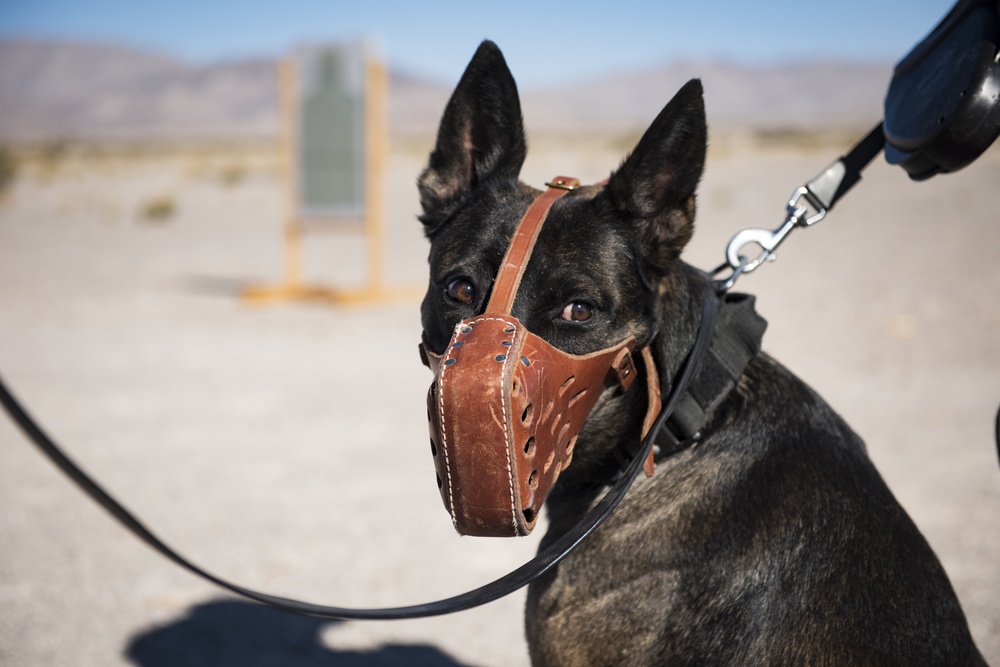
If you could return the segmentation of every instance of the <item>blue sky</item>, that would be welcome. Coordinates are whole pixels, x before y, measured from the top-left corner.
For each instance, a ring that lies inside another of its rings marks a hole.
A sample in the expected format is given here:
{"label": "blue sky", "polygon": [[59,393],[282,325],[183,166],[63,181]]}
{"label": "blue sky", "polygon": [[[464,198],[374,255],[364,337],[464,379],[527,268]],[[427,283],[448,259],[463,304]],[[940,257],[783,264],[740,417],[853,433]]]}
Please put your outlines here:
{"label": "blue sky", "polygon": [[491,3],[370,0],[288,0],[279,3],[220,0],[181,0],[142,2],[135,0],[0,0],[0,37],[32,36],[119,43],[142,47],[198,63],[282,54],[303,43],[369,36],[376,39],[391,66],[448,84],[454,84],[479,41],[487,37],[499,43],[521,86],[528,88],[580,81],[600,74],[637,69],[676,59],[721,58],[759,63],[814,58],[896,61],[948,11],[953,0],[840,0],[822,3],[799,0],[727,1],[723,0],[649,1],[632,0],[524,2],[520,0],[497,0]]}

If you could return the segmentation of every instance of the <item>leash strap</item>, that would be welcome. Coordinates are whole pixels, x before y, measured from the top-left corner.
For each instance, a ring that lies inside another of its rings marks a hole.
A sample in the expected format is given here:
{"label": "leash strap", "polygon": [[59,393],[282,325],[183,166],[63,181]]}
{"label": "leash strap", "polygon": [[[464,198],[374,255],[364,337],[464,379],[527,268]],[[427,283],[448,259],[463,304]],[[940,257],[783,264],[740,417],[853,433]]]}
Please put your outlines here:
{"label": "leash strap", "polygon": [[515,231],[514,236],[507,250],[494,284],[492,294],[484,312],[510,314],[523,275],[544,222],[554,202],[581,184],[578,180],[570,177],[558,176],[551,182],[546,184],[547,188],[529,208]]}
{"label": "leash strap", "polygon": [[476,607],[501,598],[527,585],[554,566],[574,549],[604,521],[624,498],[634,480],[642,470],[657,434],[689,386],[709,349],[715,328],[719,305],[713,293],[705,298],[698,336],[650,433],[644,438],[640,455],[635,457],[622,476],[583,520],[544,549],[533,559],[501,578],[464,594],[432,602],[405,607],[360,609],[319,605],[263,593],[230,582],[206,571],[188,560],[157,537],[68,457],[16,400],[0,378],[0,402],[31,442],[90,497],[113,516],[126,528],[149,546],[184,569],[240,596],[287,611],[322,618],[345,620],[399,620],[443,615]]}
{"label": "leash strap", "polygon": [[843,156],[829,166],[805,185],[812,203],[819,210],[829,211],[839,199],[861,180],[861,173],[883,149],[885,138],[883,124],[879,123],[868,135],[852,148],[847,155]]}

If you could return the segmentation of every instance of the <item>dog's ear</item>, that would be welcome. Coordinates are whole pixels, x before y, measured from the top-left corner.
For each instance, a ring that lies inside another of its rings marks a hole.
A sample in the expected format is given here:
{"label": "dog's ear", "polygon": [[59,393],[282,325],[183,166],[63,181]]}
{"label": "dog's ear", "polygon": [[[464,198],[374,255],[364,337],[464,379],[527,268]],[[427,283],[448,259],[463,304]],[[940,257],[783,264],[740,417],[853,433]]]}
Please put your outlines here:
{"label": "dog's ear", "polygon": [[702,86],[700,80],[695,79],[688,82],[664,108],[617,171],[610,178],[607,189],[614,206],[633,228],[644,268],[662,274],[670,262],[677,258],[693,233],[695,206],[695,191],[703,172],[707,145],[707,134]]}
{"label": "dog's ear", "polygon": [[516,84],[499,49],[493,42],[484,41],[473,56],[445,109],[428,165],[417,180],[423,213],[420,217],[429,234],[469,192],[490,178],[501,177],[516,181],[526,155],[526,145]]}

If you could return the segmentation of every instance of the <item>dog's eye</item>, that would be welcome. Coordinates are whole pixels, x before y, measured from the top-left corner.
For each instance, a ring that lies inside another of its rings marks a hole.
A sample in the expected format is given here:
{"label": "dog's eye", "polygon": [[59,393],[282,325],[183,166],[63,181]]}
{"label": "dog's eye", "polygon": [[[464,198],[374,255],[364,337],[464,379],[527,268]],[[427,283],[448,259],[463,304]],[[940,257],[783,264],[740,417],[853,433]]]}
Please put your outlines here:
{"label": "dog's eye", "polygon": [[562,320],[581,322],[589,320],[593,314],[593,308],[589,303],[574,301],[566,306],[563,310],[560,316]]}
{"label": "dog's eye", "polygon": [[457,303],[465,304],[469,304],[473,303],[475,296],[475,289],[471,282],[463,278],[452,280],[448,285],[446,291],[448,298]]}

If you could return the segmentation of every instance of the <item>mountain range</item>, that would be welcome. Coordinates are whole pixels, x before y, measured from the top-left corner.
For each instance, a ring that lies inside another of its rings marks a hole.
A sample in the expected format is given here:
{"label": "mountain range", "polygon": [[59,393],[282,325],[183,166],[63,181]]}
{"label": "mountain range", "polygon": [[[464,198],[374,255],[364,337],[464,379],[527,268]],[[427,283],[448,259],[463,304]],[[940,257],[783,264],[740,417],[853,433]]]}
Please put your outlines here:
{"label": "mountain range", "polygon": [[[274,136],[277,126],[276,60],[261,59],[196,65],[155,53],[117,45],[17,39],[0,40],[0,141],[127,138],[245,138]],[[632,131],[645,127],[684,82],[697,76],[703,81],[710,124],[762,128],[819,128],[867,125],[878,120],[892,68],[891,63],[806,62],[765,66],[706,60],[667,63],[645,70],[598,78],[585,83],[522,92],[522,107],[529,132],[560,130],[595,130]],[[425,135],[433,133],[450,91],[446,86],[393,70],[389,76],[389,123],[393,135]]]}

